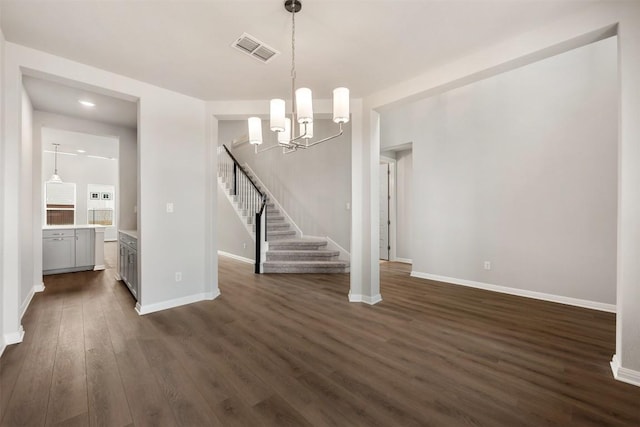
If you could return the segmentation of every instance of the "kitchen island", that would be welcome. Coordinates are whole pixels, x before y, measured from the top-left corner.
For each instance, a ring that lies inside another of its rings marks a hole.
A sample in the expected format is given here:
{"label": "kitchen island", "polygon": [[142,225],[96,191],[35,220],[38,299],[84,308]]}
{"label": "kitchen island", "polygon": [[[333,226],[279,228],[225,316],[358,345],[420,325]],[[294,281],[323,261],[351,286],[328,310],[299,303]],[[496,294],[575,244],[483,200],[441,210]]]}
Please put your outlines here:
{"label": "kitchen island", "polygon": [[100,225],[59,225],[55,226],[44,226],[42,231],[43,235],[43,275],[93,270],[104,270],[104,235],[105,227]]}

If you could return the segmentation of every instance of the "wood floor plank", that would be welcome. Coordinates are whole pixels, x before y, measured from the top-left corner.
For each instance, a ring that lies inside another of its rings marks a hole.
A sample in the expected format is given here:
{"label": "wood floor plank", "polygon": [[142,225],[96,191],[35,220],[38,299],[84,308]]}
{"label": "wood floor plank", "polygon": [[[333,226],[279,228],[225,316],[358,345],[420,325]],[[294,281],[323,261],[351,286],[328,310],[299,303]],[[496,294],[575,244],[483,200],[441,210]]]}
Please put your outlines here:
{"label": "wood floor plank", "polygon": [[33,344],[27,353],[21,368],[2,420],[2,426],[17,426],[44,425],[47,411],[53,368],[58,340],[58,334],[63,303],[63,297],[52,296],[41,308],[42,312],[38,319],[38,323],[33,333]]}
{"label": "wood floor plank", "polygon": [[[612,379],[608,362],[615,349],[615,315],[410,277],[411,266],[397,263],[381,263],[381,290],[384,300],[375,306],[348,303],[349,275],[255,275],[249,265],[220,257],[218,275],[221,297],[140,317],[134,310],[135,301],[123,283],[115,281],[114,270],[46,276],[46,291],[35,296],[22,321],[27,333],[23,343],[8,347],[0,360],[0,417],[2,426],[42,425],[79,426],[204,426],[212,425],[253,426],[316,425],[355,426],[551,426],[574,427],[603,426],[640,426],[640,389]],[[105,257],[115,259],[115,244],[107,243]]]}
{"label": "wood floor plank", "polygon": [[100,298],[101,290],[87,295],[83,302],[84,334],[86,358],[86,366],[89,418],[90,426],[125,426],[133,423],[118,367],[105,318],[101,307],[104,301]]}
{"label": "wood floor plank", "polygon": [[52,380],[46,421],[46,425],[56,425],[68,419],[76,417],[87,412],[87,389],[84,340],[80,340],[76,338],[84,336],[82,304],[64,306],[60,323],[59,335]]}

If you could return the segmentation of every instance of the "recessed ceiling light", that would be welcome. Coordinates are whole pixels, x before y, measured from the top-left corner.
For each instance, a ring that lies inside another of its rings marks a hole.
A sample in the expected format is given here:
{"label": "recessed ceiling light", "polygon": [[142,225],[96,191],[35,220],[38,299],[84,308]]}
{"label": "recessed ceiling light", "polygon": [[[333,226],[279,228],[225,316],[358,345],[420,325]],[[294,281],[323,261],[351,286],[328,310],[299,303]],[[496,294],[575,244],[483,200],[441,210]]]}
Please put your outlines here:
{"label": "recessed ceiling light", "polygon": [[87,151],[80,149],[76,150],[78,153],[84,153]]}
{"label": "recessed ceiling light", "polygon": [[92,101],[82,100],[77,101],[82,105],[86,107],[95,107],[95,103],[91,102]]}

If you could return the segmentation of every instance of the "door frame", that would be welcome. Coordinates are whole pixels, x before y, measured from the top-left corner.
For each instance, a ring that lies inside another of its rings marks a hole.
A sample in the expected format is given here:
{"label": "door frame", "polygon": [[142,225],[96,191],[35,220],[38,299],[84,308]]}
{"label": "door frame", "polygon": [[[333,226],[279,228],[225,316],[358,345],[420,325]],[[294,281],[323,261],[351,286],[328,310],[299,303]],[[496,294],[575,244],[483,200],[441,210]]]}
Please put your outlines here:
{"label": "door frame", "polygon": [[380,164],[389,164],[389,177],[388,184],[389,198],[388,202],[389,204],[388,208],[389,218],[389,232],[388,243],[391,249],[389,251],[389,261],[396,261],[396,211],[397,207],[396,196],[396,159],[382,155],[380,155]]}

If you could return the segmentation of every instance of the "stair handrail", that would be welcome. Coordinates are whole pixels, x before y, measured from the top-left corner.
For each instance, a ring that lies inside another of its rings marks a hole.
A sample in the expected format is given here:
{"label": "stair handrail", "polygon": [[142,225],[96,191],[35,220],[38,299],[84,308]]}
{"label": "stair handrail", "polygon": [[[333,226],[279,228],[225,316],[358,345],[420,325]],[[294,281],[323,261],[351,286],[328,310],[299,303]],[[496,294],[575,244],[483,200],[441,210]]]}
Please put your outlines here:
{"label": "stair handrail", "polygon": [[[230,151],[227,146],[223,144],[223,147],[232,160],[234,164],[234,171],[235,173],[236,168],[241,170],[243,174],[248,180],[259,194],[266,200],[266,194],[262,192],[250,176],[248,176],[240,164]],[[234,184],[234,195],[236,190],[235,187],[235,182]]]}
{"label": "stair handrail", "polygon": [[225,144],[221,145],[233,162],[233,195],[237,195],[238,191],[238,173],[241,173],[244,177],[252,186],[259,195],[261,199],[261,203],[255,214],[255,231],[256,235],[255,242],[256,247],[255,248],[255,273],[258,274],[262,273],[262,243],[267,241],[267,234],[266,219],[267,213],[266,209],[267,197],[266,193],[261,191],[254,181],[244,170],[241,165]]}

